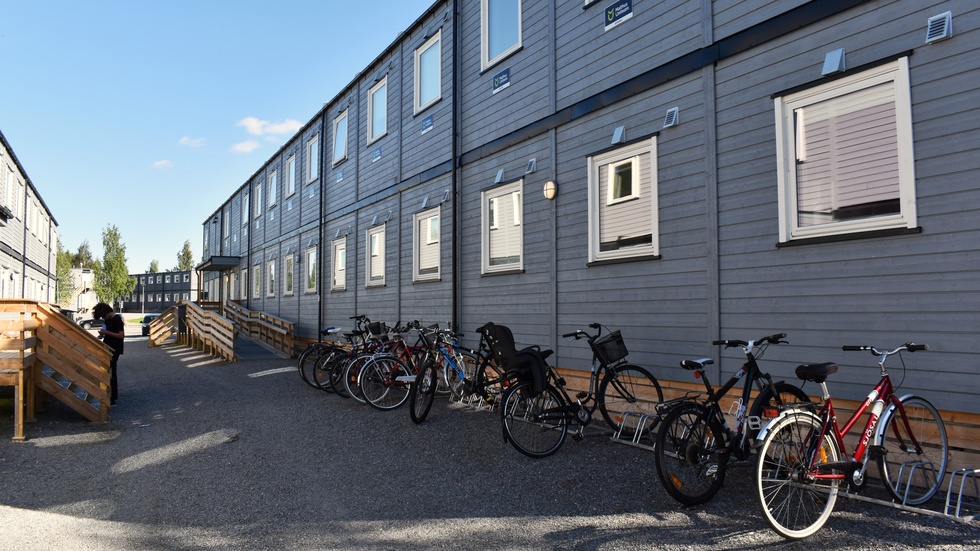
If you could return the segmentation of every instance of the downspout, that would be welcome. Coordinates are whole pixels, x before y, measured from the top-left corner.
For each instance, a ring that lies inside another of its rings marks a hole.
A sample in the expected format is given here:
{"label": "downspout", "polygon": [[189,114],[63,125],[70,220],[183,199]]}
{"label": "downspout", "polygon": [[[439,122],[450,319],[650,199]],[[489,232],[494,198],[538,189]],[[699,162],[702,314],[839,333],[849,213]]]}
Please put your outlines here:
{"label": "downspout", "polygon": [[322,299],[323,287],[323,269],[322,254],[324,241],[325,207],[324,203],[326,198],[324,182],[326,175],[324,170],[325,146],[326,137],[325,132],[326,108],[321,111],[318,145],[320,151],[318,157],[320,164],[318,168],[318,174],[320,175],[319,206],[318,228],[316,248],[317,267],[316,282],[316,294],[318,318],[316,330],[316,338],[318,343],[322,340],[320,330],[323,326],[323,314],[324,303]]}
{"label": "downspout", "polygon": [[460,295],[459,274],[461,264],[459,250],[459,234],[462,228],[461,213],[461,194],[459,190],[459,171],[461,171],[459,153],[460,146],[459,129],[461,115],[460,99],[461,95],[459,78],[460,72],[460,55],[461,47],[460,18],[458,0],[452,0],[453,18],[453,43],[454,41],[452,72],[453,104],[452,113],[452,148],[451,157],[452,161],[451,180],[453,215],[453,228],[451,242],[452,273],[451,280],[452,295],[451,302],[451,328],[460,332]]}

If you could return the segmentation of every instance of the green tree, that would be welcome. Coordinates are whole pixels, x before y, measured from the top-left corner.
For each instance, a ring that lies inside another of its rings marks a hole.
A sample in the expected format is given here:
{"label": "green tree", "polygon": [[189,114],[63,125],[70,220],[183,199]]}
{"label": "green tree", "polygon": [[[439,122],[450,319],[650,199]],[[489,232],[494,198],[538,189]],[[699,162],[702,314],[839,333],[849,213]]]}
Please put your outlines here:
{"label": "green tree", "polygon": [[88,241],[84,240],[80,245],[77,252],[72,257],[71,267],[94,269],[98,263],[94,258],[91,251]]}
{"label": "green tree", "polygon": [[160,271],[159,268],[159,262],[155,259],[151,261],[151,262],[145,273],[156,273]]}
{"label": "green tree", "polygon": [[129,275],[125,253],[125,246],[121,241],[120,232],[116,226],[107,226],[103,231],[103,260],[94,267],[94,289],[100,301],[106,302],[111,304],[119,298],[129,296],[136,287],[136,278]]}
{"label": "green tree", "polygon": [[193,257],[189,240],[185,241],[182,251],[177,256],[178,262],[176,271],[188,271],[192,270],[194,266],[193,261]]}
{"label": "green tree", "polygon": [[57,291],[56,298],[57,303],[63,307],[68,307],[75,289],[73,278],[71,276],[71,270],[73,266],[74,254],[64,250],[59,238],[57,245],[56,268]]}

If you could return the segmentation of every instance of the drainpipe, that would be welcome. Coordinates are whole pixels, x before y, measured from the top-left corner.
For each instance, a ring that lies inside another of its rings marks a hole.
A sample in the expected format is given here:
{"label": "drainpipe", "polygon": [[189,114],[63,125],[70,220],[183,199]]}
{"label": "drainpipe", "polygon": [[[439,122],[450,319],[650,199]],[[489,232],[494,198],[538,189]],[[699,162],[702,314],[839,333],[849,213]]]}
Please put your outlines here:
{"label": "drainpipe", "polygon": [[452,4],[453,14],[453,28],[454,40],[452,72],[453,101],[452,118],[452,149],[451,156],[452,160],[451,179],[453,214],[453,228],[451,242],[452,272],[451,283],[452,290],[451,307],[452,312],[451,327],[456,331],[460,331],[460,296],[459,274],[460,270],[459,235],[462,227],[461,214],[461,194],[459,190],[459,173],[460,169],[459,148],[459,128],[461,107],[460,102],[461,94],[459,82],[460,68],[460,53],[462,49],[458,0],[453,0]]}

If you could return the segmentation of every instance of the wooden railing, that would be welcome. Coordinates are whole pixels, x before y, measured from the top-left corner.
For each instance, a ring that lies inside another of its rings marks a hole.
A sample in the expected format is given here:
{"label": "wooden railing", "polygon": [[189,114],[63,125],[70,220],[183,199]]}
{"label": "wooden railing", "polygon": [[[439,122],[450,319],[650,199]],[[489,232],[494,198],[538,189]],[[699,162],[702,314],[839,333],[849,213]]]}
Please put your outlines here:
{"label": "wooden railing", "polygon": [[179,305],[185,313],[185,317],[182,321],[186,328],[186,336],[179,336],[182,343],[228,361],[235,361],[234,345],[235,333],[233,321],[217,312],[203,309],[194,302],[182,301]]}
{"label": "wooden railing", "polygon": [[153,347],[161,345],[167,339],[173,335],[178,334],[177,307],[173,306],[168,309],[150,323],[149,328],[149,346]]}
{"label": "wooden railing", "polygon": [[108,418],[111,349],[99,340],[48,304],[18,299],[0,299],[0,386],[15,386],[14,440],[24,440],[24,421],[33,421],[35,413],[47,395],[56,398],[92,421],[106,422]]}
{"label": "wooden railing", "polygon": [[226,302],[224,306],[225,315],[234,322],[238,332],[247,337],[258,340],[283,353],[290,357],[296,357],[294,338],[295,323],[271,315],[263,312],[249,310],[234,302]]}

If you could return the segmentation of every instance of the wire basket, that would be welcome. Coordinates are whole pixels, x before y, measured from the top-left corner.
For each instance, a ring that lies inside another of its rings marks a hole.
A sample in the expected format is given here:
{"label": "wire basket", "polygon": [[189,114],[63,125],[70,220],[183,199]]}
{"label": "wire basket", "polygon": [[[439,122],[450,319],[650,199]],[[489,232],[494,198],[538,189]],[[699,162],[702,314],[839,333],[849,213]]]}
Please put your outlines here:
{"label": "wire basket", "polygon": [[623,359],[628,355],[628,351],[624,342],[620,331],[616,330],[605,335],[597,339],[591,343],[591,347],[602,364],[606,365],[610,365]]}
{"label": "wire basket", "polygon": [[372,336],[377,337],[382,335],[386,333],[387,329],[383,322],[371,322],[367,327],[368,331]]}

